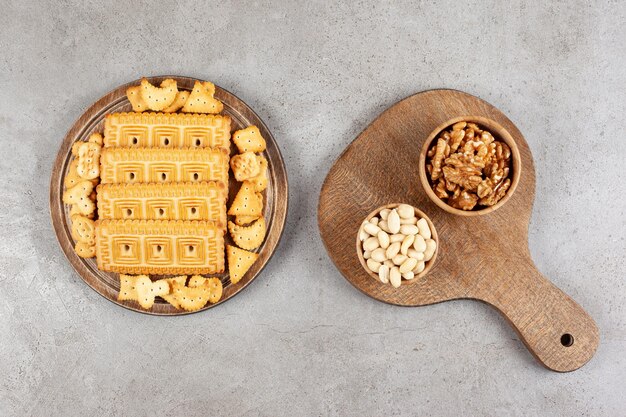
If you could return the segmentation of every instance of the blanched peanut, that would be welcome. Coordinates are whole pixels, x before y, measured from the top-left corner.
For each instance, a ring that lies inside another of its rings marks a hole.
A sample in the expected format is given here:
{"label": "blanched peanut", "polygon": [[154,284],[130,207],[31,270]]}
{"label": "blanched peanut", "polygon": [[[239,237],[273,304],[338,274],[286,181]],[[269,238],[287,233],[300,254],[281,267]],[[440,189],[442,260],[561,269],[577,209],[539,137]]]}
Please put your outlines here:
{"label": "blanched peanut", "polygon": [[415,212],[413,207],[409,205],[405,204],[400,204],[397,209],[398,215],[399,213],[400,218],[407,219],[413,217]]}
{"label": "blanched peanut", "polygon": [[378,248],[371,252],[371,259],[375,261],[380,263],[384,262],[387,258],[385,252],[385,250],[381,248]]}
{"label": "blanched peanut", "polygon": [[383,265],[379,267],[379,269],[378,274],[379,278],[382,283],[387,284],[389,281],[389,267],[385,265]]}
{"label": "blanched peanut", "polygon": [[396,288],[398,288],[401,284],[401,274],[398,267],[393,267],[390,272],[389,275],[389,280],[392,286]]}
{"label": "blanched peanut", "polygon": [[400,271],[401,273],[405,273],[413,270],[416,266],[418,262],[416,259],[412,258],[407,258],[402,264],[400,267]]}
{"label": "blanched peanut", "polygon": [[398,233],[400,230],[400,218],[396,208],[389,213],[387,220],[388,228],[389,228],[389,232],[393,234]]}
{"label": "blanched peanut", "polygon": [[393,243],[397,242],[401,242],[403,241],[405,236],[401,234],[397,233],[399,234],[392,234],[390,237],[390,242]]}
{"label": "blanched peanut", "polygon": [[424,238],[420,235],[415,235],[415,240],[413,244],[414,249],[419,252],[424,252],[426,249],[426,244]]}
{"label": "blanched peanut", "polygon": [[404,234],[405,235],[417,235],[419,232],[419,228],[415,225],[411,225],[407,224],[405,225],[401,225],[400,229],[400,233]]}
{"label": "blanched peanut", "polygon": [[388,268],[392,268],[394,266],[394,262],[393,264],[392,260],[385,260],[383,264],[387,266]]}
{"label": "blanched peanut", "polygon": [[395,242],[388,247],[386,251],[386,257],[387,259],[391,259],[400,252],[401,244],[400,242]]}
{"label": "blanched peanut", "polygon": [[364,229],[364,227],[363,227],[365,223],[364,223],[359,230],[359,240],[362,241],[363,241],[369,237],[369,235]]}
{"label": "blanched peanut", "polygon": [[397,254],[397,255],[393,257],[392,261],[396,266],[400,266],[407,258],[407,256],[402,254]]}
{"label": "blanched peanut", "polygon": [[375,225],[377,225],[379,221],[379,218],[377,217],[373,217],[369,222]]}
{"label": "blanched peanut", "polygon": [[386,249],[389,247],[390,241],[389,235],[384,231],[383,230],[379,230],[377,234],[377,239],[381,248]]}
{"label": "blanched peanut", "polygon": [[426,240],[431,238],[431,231],[426,220],[427,219],[422,218],[417,222],[417,226],[419,229],[419,234]]}
{"label": "blanched peanut", "polygon": [[367,260],[368,258],[369,260],[371,256],[371,252],[369,251],[364,251],[363,256],[363,258]]}
{"label": "blanched peanut", "polygon": [[433,239],[429,239],[425,241],[426,245],[426,249],[424,253],[424,261],[429,261],[433,256],[436,250],[437,245],[436,243]]}
{"label": "blanched peanut", "polygon": [[363,243],[363,249],[366,251],[373,251],[378,248],[380,247],[379,240],[375,237],[368,237]]}
{"label": "blanched peanut", "polygon": [[405,219],[401,218],[400,221],[401,225],[408,224],[410,224],[415,225],[417,222],[417,218],[415,217],[410,217],[412,218]]}
{"label": "blanched peanut", "polygon": [[382,230],[388,233],[390,233],[389,230],[388,225],[386,220],[380,220],[377,226]]}
{"label": "blanched peanut", "polygon": [[407,255],[408,253],[409,248],[410,248],[414,241],[415,237],[414,235],[406,235],[401,244],[401,248],[400,251],[403,255]]}
{"label": "blanched peanut", "polygon": [[414,277],[415,276],[413,272],[411,271],[410,271],[403,274],[402,275],[403,278],[407,280],[412,280]]}
{"label": "blanched peanut", "polygon": [[370,222],[367,222],[363,227],[366,232],[372,236],[376,236],[381,229],[376,225]]}
{"label": "blanched peanut", "polygon": [[422,252],[420,252],[412,248],[408,250],[407,255],[412,258],[416,259],[419,261],[421,261],[425,259],[425,254]]}
{"label": "blanched peanut", "polygon": [[419,261],[421,262],[418,262],[414,269],[411,271],[416,275],[422,272],[425,268],[425,262],[423,261]]}
{"label": "blanched peanut", "polygon": [[371,259],[368,259],[366,263],[368,267],[372,272],[377,273],[378,273],[381,266],[381,263],[375,261]]}
{"label": "blanched peanut", "polygon": [[383,220],[387,220],[388,214],[389,214],[391,210],[389,209],[383,209],[379,214],[381,219]]}

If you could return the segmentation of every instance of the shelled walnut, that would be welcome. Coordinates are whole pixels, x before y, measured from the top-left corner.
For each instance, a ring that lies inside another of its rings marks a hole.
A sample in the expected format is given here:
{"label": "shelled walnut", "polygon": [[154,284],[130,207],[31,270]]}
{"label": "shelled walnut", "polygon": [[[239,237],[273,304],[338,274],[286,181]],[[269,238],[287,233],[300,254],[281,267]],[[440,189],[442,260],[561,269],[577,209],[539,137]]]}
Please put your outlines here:
{"label": "shelled walnut", "polygon": [[507,144],[494,138],[492,134],[474,123],[461,121],[440,133],[434,145],[428,150],[426,168],[430,183],[435,195],[445,201],[453,208],[468,211],[472,210],[479,206],[493,206],[505,196],[511,185],[511,150]]}

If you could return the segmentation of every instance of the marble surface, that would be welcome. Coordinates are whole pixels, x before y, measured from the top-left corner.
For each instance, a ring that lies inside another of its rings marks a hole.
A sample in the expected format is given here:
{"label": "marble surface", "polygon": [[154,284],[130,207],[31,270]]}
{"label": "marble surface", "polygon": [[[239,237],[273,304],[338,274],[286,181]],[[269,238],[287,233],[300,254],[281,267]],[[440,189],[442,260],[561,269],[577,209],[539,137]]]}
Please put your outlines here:
{"label": "marble surface", "polygon": [[[0,173],[0,416],[146,415],[347,416],[411,415],[616,416],[626,411],[626,307],[626,214],[624,115],[626,111],[626,2],[618,1],[534,2],[530,1],[354,2],[198,2],[184,1],[144,2],[3,0],[0,18]],[[70,125],[91,103],[116,86],[141,76],[170,73],[210,79],[241,97],[265,120],[281,147],[290,179],[290,210],[283,240],[270,264],[251,286],[226,304],[197,315],[170,318],[150,317],[117,307],[86,286],[65,260],[50,225],[48,201],[50,170],[60,142]],[[521,129],[533,152],[537,173],[537,194],[530,227],[530,248],[538,268],[593,316],[601,331],[601,346],[593,359],[578,371],[562,375],[547,370],[533,359],[509,325],[491,307],[471,301],[457,301],[421,308],[401,308],[382,304],[359,293],[334,269],[319,238],[316,220],[317,197],[325,174],[343,148],[384,109],[414,92],[441,87],[460,89],[483,98],[501,109]]]}

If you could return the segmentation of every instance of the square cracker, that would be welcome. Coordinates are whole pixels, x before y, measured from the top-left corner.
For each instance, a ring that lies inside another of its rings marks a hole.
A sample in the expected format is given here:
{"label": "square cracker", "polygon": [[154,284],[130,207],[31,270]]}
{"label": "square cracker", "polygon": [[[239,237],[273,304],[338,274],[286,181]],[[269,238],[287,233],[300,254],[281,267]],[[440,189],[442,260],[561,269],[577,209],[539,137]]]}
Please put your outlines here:
{"label": "square cracker", "polygon": [[263,152],[266,148],[266,143],[263,137],[261,136],[259,128],[256,126],[250,126],[246,128],[234,132],[233,136],[233,140],[241,153],[248,152]]}

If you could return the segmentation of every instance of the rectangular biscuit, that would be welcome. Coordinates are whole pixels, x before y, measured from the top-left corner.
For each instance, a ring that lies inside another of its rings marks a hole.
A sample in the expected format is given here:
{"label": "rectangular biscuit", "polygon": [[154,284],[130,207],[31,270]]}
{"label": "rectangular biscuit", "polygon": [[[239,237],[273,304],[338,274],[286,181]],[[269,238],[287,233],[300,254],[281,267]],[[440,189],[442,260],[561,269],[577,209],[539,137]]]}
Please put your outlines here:
{"label": "rectangular biscuit", "polygon": [[231,117],[223,115],[189,114],[171,113],[113,113],[105,115],[104,140],[104,147],[155,147],[166,148],[203,147],[224,148],[230,151],[231,125]]}
{"label": "rectangular biscuit", "polygon": [[224,254],[224,236],[225,228],[222,223],[207,221],[169,221],[137,220],[97,220],[96,225],[96,255],[98,268],[104,271],[131,274],[210,274],[223,272],[225,267]]}
{"label": "rectangular biscuit", "polygon": [[100,219],[159,220],[209,220],[226,224],[226,200],[228,196],[228,191],[222,182],[201,182],[197,183],[107,184],[98,185],[97,194],[98,215]]}
{"label": "rectangular biscuit", "polygon": [[228,151],[223,148],[174,149],[154,148],[103,148],[100,161],[101,183],[153,183],[186,182],[218,181],[228,185],[229,156]]}

